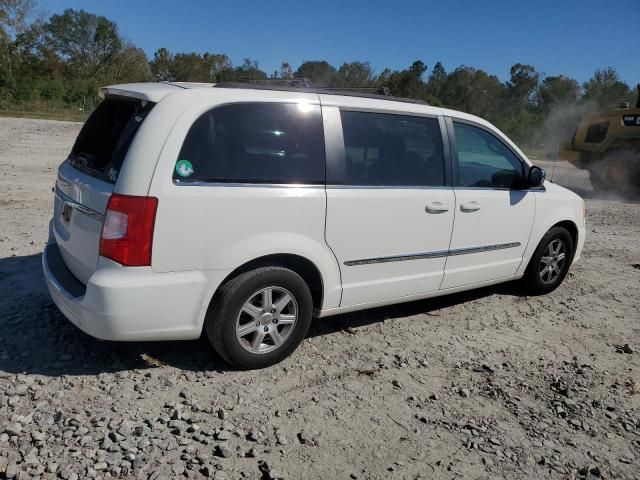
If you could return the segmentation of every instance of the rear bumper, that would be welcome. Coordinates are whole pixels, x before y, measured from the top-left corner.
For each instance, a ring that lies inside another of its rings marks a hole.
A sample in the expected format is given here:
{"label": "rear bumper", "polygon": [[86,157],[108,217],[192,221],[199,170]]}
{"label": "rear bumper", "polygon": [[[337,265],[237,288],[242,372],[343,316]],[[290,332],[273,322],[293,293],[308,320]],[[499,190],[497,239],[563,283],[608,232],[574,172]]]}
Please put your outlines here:
{"label": "rear bumper", "polygon": [[194,339],[200,336],[206,309],[213,293],[228,272],[219,271],[207,272],[197,271],[165,273],[158,273],[147,267],[124,267],[105,259],[99,259],[99,267],[84,286],[70,273],[61,259],[56,243],[46,245],[42,258],[44,277],[52,299],[59,309],[73,324],[86,333],[99,339],[125,341],[168,340]]}

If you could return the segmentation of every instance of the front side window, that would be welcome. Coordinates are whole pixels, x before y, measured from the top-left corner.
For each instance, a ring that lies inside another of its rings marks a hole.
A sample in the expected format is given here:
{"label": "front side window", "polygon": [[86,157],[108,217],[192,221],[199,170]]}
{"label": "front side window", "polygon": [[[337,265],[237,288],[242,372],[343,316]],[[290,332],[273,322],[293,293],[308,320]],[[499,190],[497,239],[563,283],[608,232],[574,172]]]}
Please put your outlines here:
{"label": "front side window", "polygon": [[480,128],[466,124],[454,122],[455,141],[458,160],[458,186],[467,187],[502,188],[520,188],[523,184],[523,165],[519,158],[499,140],[492,134]]}
{"label": "front side window", "polygon": [[444,186],[444,159],[441,132],[437,119],[432,118],[352,111],[341,111],[341,116],[345,148],[345,172],[344,184],[349,185],[392,186]]}
{"label": "front side window", "polygon": [[203,181],[209,182],[266,183],[289,184],[324,184],[325,174],[324,142],[320,106],[306,104],[240,103],[221,106],[202,114],[192,126],[186,137],[176,162],[173,178],[181,182]]}

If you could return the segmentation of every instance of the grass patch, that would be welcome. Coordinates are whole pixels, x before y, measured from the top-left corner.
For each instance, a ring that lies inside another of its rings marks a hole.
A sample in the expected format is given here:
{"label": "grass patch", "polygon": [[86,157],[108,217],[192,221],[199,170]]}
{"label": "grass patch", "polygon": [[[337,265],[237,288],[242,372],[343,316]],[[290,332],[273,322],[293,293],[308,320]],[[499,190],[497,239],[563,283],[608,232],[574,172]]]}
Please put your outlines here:
{"label": "grass patch", "polygon": [[76,106],[66,105],[62,103],[39,100],[34,100],[26,102],[13,102],[4,100],[0,100],[0,116],[6,117],[29,118],[83,122],[92,109],[85,109],[85,112]]}
{"label": "grass patch", "polygon": [[82,122],[84,121],[84,116],[81,111],[65,110],[29,110],[7,109],[0,109],[0,116],[5,117],[28,118],[69,121]]}

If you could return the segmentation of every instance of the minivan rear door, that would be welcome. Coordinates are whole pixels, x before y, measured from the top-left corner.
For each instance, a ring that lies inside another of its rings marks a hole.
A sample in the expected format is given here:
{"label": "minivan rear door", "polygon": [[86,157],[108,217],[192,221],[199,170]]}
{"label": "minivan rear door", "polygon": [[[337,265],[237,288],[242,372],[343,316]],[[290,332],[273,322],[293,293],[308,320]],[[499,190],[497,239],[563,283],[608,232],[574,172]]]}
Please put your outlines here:
{"label": "minivan rear door", "polygon": [[137,131],[154,104],[148,101],[133,98],[108,96],[95,110],[82,128],[67,160],[59,167],[55,190],[53,225],[53,233],[64,261],[68,268],[81,282],[86,283],[96,267],[98,258],[99,241],[104,215],[109,198],[115,187],[116,182],[130,145]]}

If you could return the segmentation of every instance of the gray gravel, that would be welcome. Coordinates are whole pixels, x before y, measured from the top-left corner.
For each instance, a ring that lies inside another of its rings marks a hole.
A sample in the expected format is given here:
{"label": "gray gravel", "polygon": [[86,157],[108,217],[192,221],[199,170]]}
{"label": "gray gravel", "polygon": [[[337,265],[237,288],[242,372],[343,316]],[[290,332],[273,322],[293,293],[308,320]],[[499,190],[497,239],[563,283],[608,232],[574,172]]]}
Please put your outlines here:
{"label": "gray gravel", "polygon": [[[70,147],[78,124],[0,118],[0,399],[0,478],[36,479],[125,478],[155,479],[174,478],[252,479],[347,478],[359,479],[640,478],[640,204],[595,195],[579,171],[572,178],[581,192],[589,197],[589,237],[582,260],[573,268],[564,285],[550,296],[522,298],[511,285],[347,315],[316,322],[302,347],[282,364],[257,372],[230,371],[203,341],[129,344],[100,342],[84,335],[63,318],[46,293],[40,270],[40,256],[51,206],[55,167]],[[571,175],[572,167],[562,164],[563,175]]]}

